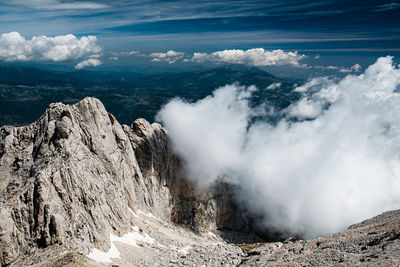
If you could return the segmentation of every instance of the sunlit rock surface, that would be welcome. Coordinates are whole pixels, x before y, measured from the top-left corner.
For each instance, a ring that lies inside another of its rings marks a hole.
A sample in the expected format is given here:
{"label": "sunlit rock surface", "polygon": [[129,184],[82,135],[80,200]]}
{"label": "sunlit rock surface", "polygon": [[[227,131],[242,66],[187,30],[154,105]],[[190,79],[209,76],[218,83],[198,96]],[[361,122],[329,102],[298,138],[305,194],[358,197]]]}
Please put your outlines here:
{"label": "sunlit rock surface", "polygon": [[243,259],[241,266],[399,266],[400,262],[400,211],[397,210],[384,213],[366,221],[350,226],[346,231],[311,240],[297,240],[294,238],[289,239],[284,242],[268,243],[249,251],[247,257]]}
{"label": "sunlit rock surface", "polygon": [[195,230],[208,231],[226,226],[241,227],[245,223],[235,218],[238,224],[231,222],[231,194],[229,190],[216,193],[214,189],[204,192],[196,192],[193,188],[183,177],[179,161],[170,151],[166,130],[156,123],[151,124],[142,119],[136,120],[131,126],[120,125],[112,115],[107,113],[102,103],[94,98],[86,98],[74,105],[52,104],[41,118],[34,123],[23,127],[3,126],[0,130],[0,261],[3,265],[10,263],[19,257],[53,245],[84,253],[88,252],[92,246],[106,251],[110,246],[110,233],[119,236],[130,231],[131,225],[131,211],[141,210],[167,222],[181,223]]}

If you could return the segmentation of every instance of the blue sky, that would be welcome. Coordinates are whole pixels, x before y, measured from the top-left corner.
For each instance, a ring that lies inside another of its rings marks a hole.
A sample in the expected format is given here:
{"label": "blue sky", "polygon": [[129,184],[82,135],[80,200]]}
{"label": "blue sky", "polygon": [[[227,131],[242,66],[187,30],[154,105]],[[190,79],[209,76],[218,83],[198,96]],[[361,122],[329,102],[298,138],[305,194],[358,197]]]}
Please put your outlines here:
{"label": "blue sky", "polygon": [[[5,1],[0,0],[0,34],[15,31],[28,40],[34,36],[46,35],[50,37],[71,34],[79,38],[83,36],[93,35],[97,37],[97,44],[103,48],[102,61],[106,66],[110,55],[105,59],[107,53],[135,50],[143,55],[157,52],[178,51],[188,54],[196,52],[211,53],[227,49],[237,49],[246,50],[254,48],[263,48],[267,50],[281,49],[285,51],[295,51],[308,57],[308,64],[319,64],[327,66],[338,56],[343,58],[342,67],[348,67],[359,62],[367,64],[378,56],[390,54],[396,56],[400,53],[400,1],[358,1],[354,4],[349,1],[304,1],[300,0],[278,1],[243,1],[239,0],[233,1],[128,1],[124,0],[102,1],[22,0]],[[320,58],[320,63],[309,60],[316,57]],[[130,61],[124,56],[124,64]],[[131,59],[132,65],[138,59]],[[121,56],[114,56],[115,62],[117,57],[121,60]]]}

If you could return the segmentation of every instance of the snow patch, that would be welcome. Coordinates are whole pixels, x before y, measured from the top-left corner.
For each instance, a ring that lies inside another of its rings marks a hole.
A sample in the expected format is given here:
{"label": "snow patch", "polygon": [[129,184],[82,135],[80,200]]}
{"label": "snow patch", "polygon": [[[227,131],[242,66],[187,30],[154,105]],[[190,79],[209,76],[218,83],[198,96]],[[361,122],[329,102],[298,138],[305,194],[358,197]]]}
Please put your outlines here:
{"label": "snow patch", "polygon": [[130,208],[128,208],[129,212],[135,217],[137,217],[136,213]]}
{"label": "snow patch", "polygon": [[156,218],[152,213],[146,213],[140,210],[137,210],[137,213],[140,214],[141,214],[147,217]]}
{"label": "snow patch", "polygon": [[185,255],[189,253],[188,252],[193,248],[190,246],[186,246],[178,250],[178,252]]}
{"label": "snow patch", "polygon": [[99,250],[95,248],[91,250],[91,252],[87,255],[86,256],[91,259],[97,262],[109,263],[113,263],[112,258],[120,258],[120,253],[116,247],[113,243],[111,243],[111,247],[108,252],[104,252]]}
{"label": "snow patch", "polygon": [[140,232],[131,232],[126,234],[125,234],[121,237],[116,236],[114,235],[110,235],[110,240],[113,242],[119,242],[132,246],[139,247],[137,243],[137,241],[146,242],[144,243],[152,244],[156,241],[151,237],[147,234],[145,232],[143,236]]}
{"label": "snow patch", "polygon": [[207,234],[212,237],[216,238],[216,235],[214,233],[210,232],[207,233]]}
{"label": "snow patch", "polygon": [[144,242],[149,244],[153,244],[156,240],[145,233],[143,234],[139,233],[139,229],[136,225],[132,229],[136,232],[130,232],[125,234],[121,237],[111,234],[110,235],[111,246],[108,252],[104,252],[97,249],[96,248],[92,249],[90,253],[86,256],[91,259],[97,262],[112,263],[112,259],[120,258],[120,253],[114,243],[115,242],[120,242],[135,247],[139,247],[137,241]]}

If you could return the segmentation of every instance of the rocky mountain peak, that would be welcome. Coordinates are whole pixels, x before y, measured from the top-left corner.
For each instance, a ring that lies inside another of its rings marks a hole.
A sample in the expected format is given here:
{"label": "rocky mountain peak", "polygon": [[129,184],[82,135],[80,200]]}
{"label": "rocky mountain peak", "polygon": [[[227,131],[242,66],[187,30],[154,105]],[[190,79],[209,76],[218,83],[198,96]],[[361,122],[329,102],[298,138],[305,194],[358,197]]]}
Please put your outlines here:
{"label": "rocky mountain peak", "polygon": [[[151,124],[143,119],[137,119],[131,126],[120,125],[116,119],[106,111],[102,103],[97,99],[88,97],[74,105],[65,105],[61,103],[51,104],[44,114],[38,121],[23,127],[3,126],[0,130],[0,194],[1,198],[0,235],[0,263],[9,264],[20,256],[57,244],[69,249],[87,253],[93,247],[105,250],[110,249],[109,234],[122,235],[131,229],[132,212],[139,210],[151,214],[167,222],[183,223],[197,230],[211,230],[222,226],[229,221],[229,204],[231,200],[229,195],[209,193],[198,201],[198,195],[184,177],[178,158],[171,152],[166,130],[157,123]],[[225,213],[221,214],[218,207],[223,203]],[[193,208],[199,211],[192,217]]]}

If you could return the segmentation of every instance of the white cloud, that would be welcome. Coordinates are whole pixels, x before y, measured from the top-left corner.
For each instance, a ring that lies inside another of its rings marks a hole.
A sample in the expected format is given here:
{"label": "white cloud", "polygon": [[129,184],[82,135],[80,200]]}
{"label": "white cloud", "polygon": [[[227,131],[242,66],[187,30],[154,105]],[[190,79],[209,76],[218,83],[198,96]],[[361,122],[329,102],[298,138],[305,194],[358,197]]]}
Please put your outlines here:
{"label": "white cloud", "polygon": [[273,83],[271,84],[267,87],[266,88],[267,90],[271,90],[278,89],[281,87],[281,83]]}
{"label": "white cloud", "polygon": [[358,64],[354,64],[351,68],[355,71],[360,71],[361,69],[361,65],[357,63]]}
{"label": "white cloud", "polygon": [[305,92],[311,89],[312,88],[316,88],[316,86],[320,86],[321,87],[317,89],[321,89],[322,86],[326,84],[331,83],[333,82],[331,78],[329,77],[317,77],[319,78],[314,78],[309,81],[303,85],[299,86],[294,89],[294,91],[299,92]]}
{"label": "white cloud", "polygon": [[102,54],[91,54],[93,55],[89,55],[88,58],[97,59],[101,58],[102,56]]}
{"label": "white cloud", "polygon": [[343,73],[359,72],[361,69],[361,65],[357,63],[357,64],[354,65],[348,68],[344,67],[330,65],[326,66],[321,66],[317,65],[313,67],[315,68],[325,70],[335,70],[340,72]]}
{"label": "white cloud", "polygon": [[152,53],[148,56],[152,58],[152,61],[157,62],[167,62],[170,64],[174,63],[179,60],[183,59],[184,55],[186,55],[182,52],[179,52],[171,50],[170,50],[165,53],[163,52],[158,52]]}
{"label": "white cloud", "polygon": [[109,7],[108,5],[98,3],[89,1],[81,1],[67,2],[59,0],[14,0],[8,4],[16,5],[31,8],[37,9],[52,10],[63,10],[86,9],[103,9]]}
{"label": "white cloud", "polygon": [[282,50],[276,50],[268,51],[261,48],[253,48],[255,49],[243,50],[238,50],[238,49],[218,51],[210,54],[206,53],[194,53],[194,54],[191,60],[197,62],[204,62],[208,61],[215,62],[222,62],[226,63],[243,64],[255,66],[271,66],[290,65],[298,67],[304,67],[307,65],[302,65],[298,62],[307,57],[298,53],[297,51],[293,52],[286,52]]}
{"label": "white cloud", "polygon": [[[297,91],[303,92],[304,96],[281,113],[285,117],[275,124],[259,121],[252,123],[251,117],[260,109],[249,106],[249,97],[252,90],[234,85],[219,88],[210,96],[195,103],[189,103],[176,99],[164,106],[158,116],[168,130],[175,152],[181,156],[189,178],[204,186],[211,184],[219,178],[238,184],[242,189],[239,199],[254,211],[265,215],[264,226],[294,233],[303,233],[306,238],[342,230],[348,226],[387,210],[398,208],[400,204],[400,95],[394,91],[400,86],[400,70],[393,66],[391,57],[380,58],[361,75],[348,75],[340,80],[325,78],[310,81],[307,85]],[[310,120],[290,120],[297,113],[314,118]]]}
{"label": "white cloud", "polygon": [[300,119],[313,119],[319,116],[323,111],[325,106],[332,104],[338,99],[339,93],[336,79],[329,77],[322,77],[318,78],[314,78],[310,81],[305,84],[294,89],[295,92],[300,92],[304,93],[303,98],[298,101],[294,103],[285,111],[288,118],[293,117]]}
{"label": "white cloud", "polygon": [[343,68],[345,67],[339,68],[339,70],[340,72],[345,73],[355,72],[359,72],[361,68],[361,64],[360,66],[358,63],[354,65],[349,68]]}
{"label": "white cloud", "polygon": [[74,67],[79,70],[80,69],[82,69],[86,67],[93,66],[98,66],[102,64],[102,62],[101,61],[97,59],[90,58],[88,59],[83,61],[79,63]]}
{"label": "white cloud", "polygon": [[358,64],[353,65],[351,68],[353,71],[358,72],[361,70],[361,65],[357,63]]}
{"label": "white cloud", "polygon": [[330,70],[337,70],[341,69],[341,67],[330,65],[328,66],[326,66],[325,69]]}
{"label": "white cloud", "polygon": [[134,55],[145,56],[137,51],[133,50],[131,51],[115,52],[111,52],[111,55],[114,56],[130,56]]}
{"label": "white cloud", "polygon": [[130,55],[137,55],[141,54],[137,51],[131,50],[133,51],[126,52],[126,55],[132,56]]}
{"label": "white cloud", "polygon": [[145,54],[141,54],[139,51],[133,50],[132,51],[128,51],[114,52],[109,52],[108,54],[110,55],[108,59],[111,61],[116,61],[122,58],[124,58],[132,56],[139,56],[143,57],[147,56]]}
{"label": "white cloud", "polygon": [[97,38],[94,36],[84,36],[79,39],[71,34],[53,37],[41,36],[34,36],[31,40],[27,40],[17,32],[11,32],[0,35],[0,60],[7,61],[29,61],[33,60],[38,61],[52,61],[56,62],[63,61],[76,60],[93,56],[97,58],[102,49],[97,43]]}

